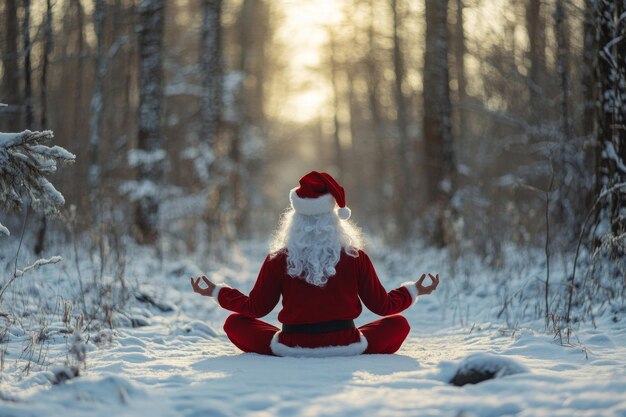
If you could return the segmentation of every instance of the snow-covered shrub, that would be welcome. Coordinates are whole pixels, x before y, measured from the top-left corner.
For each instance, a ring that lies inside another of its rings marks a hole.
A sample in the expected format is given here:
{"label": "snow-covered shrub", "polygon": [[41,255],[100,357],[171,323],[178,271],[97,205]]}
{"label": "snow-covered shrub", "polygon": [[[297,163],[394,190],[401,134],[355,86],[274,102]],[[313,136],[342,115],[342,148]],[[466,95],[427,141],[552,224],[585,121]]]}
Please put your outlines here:
{"label": "snow-covered shrub", "polygon": [[[33,132],[26,130],[20,133],[0,133],[0,208],[4,210],[18,210],[22,208],[24,196],[28,196],[32,207],[47,214],[56,214],[65,201],[63,195],[46,179],[46,174],[52,173],[56,171],[58,163],[70,163],[75,161],[75,155],[58,146],[49,147],[45,144],[51,142],[53,135],[52,131]],[[9,235],[9,230],[0,223],[0,234]]]}

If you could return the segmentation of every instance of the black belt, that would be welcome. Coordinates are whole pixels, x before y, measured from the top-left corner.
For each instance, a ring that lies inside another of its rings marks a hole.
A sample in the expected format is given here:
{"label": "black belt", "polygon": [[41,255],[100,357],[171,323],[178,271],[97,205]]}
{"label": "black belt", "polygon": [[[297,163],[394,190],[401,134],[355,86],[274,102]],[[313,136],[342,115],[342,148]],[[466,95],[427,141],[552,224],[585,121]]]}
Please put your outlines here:
{"label": "black belt", "polygon": [[353,320],[335,320],[331,321],[308,324],[289,325],[283,324],[282,327],[282,333],[288,333],[313,334],[318,334],[331,332],[350,329],[354,329],[355,325]]}

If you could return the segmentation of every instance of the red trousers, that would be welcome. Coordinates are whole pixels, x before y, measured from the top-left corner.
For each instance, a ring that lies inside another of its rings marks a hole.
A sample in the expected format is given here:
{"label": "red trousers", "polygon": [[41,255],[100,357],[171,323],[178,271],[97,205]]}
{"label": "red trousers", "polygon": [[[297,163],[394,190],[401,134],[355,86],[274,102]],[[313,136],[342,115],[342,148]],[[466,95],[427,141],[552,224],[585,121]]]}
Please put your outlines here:
{"label": "red trousers", "polygon": [[[236,313],[229,316],[224,325],[224,329],[231,342],[244,352],[251,352],[260,354],[273,355],[270,345],[271,340],[279,329],[271,324],[240,314]],[[400,315],[390,315],[360,327],[359,330],[368,342],[365,354],[390,354],[397,351],[408,335],[410,327],[406,319]]]}

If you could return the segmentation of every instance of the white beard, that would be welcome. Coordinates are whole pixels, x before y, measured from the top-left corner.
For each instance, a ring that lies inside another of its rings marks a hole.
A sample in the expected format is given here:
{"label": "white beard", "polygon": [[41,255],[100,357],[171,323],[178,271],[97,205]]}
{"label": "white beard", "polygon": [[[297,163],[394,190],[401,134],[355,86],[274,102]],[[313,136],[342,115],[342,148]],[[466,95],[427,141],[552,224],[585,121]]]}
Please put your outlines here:
{"label": "white beard", "polygon": [[340,220],[335,211],[316,215],[305,215],[297,213],[290,208],[282,217],[270,248],[270,252],[275,255],[286,250],[287,256],[287,271],[290,276],[304,279],[307,283],[321,287],[327,283],[329,278],[336,274],[335,267],[339,261],[342,249],[350,256],[358,257],[358,250],[362,248],[362,241],[361,232],[358,227],[349,221]]}

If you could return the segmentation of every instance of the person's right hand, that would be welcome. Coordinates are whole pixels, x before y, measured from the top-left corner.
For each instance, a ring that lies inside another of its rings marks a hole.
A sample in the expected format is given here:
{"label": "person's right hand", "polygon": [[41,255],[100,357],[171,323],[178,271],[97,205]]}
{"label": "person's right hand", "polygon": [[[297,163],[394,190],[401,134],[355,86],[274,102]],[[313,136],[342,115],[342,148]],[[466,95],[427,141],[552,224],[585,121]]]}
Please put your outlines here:
{"label": "person's right hand", "polygon": [[[194,281],[194,278],[191,278],[191,284],[194,292],[198,293],[204,296],[212,296],[216,285],[209,280],[206,276],[202,275],[203,276],[199,277]],[[207,286],[206,288],[202,288],[199,283],[201,278]]]}
{"label": "person's right hand", "polygon": [[430,286],[423,286],[423,282],[426,277],[424,273],[416,283],[416,286],[418,291],[418,295],[426,295],[430,294],[435,291],[439,283],[439,274],[433,275],[429,273],[428,275],[432,282]]}

